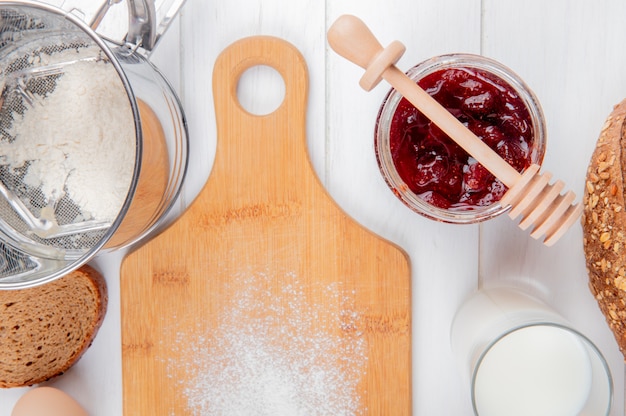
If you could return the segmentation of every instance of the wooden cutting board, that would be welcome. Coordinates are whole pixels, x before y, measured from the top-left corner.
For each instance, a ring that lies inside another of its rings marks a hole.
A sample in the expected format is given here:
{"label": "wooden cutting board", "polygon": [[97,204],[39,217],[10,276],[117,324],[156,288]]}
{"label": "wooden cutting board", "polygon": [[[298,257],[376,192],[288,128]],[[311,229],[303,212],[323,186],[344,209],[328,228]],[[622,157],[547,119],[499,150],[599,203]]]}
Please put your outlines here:
{"label": "wooden cutting board", "polygon": [[[218,139],[216,158],[212,173],[196,201],[174,225],[125,260],[121,273],[124,415],[175,415],[250,414],[321,414],[409,415],[411,407],[410,348],[410,267],[405,252],[358,225],[335,204],[320,183],[308,159],[305,126],[308,80],[306,62],[291,44],[273,37],[250,37],[231,44],[217,59],[213,79]],[[235,87],[244,70],[257,65],[270,65],[282,75],[286,90],[283,104],[273,113],[262,116],[249,114],[239,105]]]}

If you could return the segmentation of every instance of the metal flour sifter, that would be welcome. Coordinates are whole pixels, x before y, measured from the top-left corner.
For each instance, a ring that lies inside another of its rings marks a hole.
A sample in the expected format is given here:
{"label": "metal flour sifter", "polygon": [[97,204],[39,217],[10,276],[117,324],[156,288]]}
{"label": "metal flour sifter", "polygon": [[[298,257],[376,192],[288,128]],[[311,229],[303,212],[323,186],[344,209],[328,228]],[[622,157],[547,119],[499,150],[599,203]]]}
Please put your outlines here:
{"label": "metal flour sifter", "polygon": [[96,30],[110,8],[121,0],[108,0],[88,19],[84,13],[64,3],[63,8],[34,1],[0,1],[0,289],[24,288],[52,280],[82,265],[100,251],[124,247],[137,242],[157,227],[176,199],[186,172],[188,149],[187,128],[181,104],[167,81],[149,61],[148,56],[183,3],[179,0],[162,2],[159,10],[153,0],[128,1],[129,28],[124,40],[115,41],[96,34]]}

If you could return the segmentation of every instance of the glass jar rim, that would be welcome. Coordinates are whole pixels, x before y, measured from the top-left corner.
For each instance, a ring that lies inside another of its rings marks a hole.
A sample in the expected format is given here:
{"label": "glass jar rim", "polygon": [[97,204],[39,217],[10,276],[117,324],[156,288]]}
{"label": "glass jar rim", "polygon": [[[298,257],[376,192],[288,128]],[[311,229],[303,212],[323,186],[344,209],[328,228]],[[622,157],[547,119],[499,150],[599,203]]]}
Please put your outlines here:
{"label": "glass jar rim", "polygon": [[[451,210],[437,207],[427,202],[411,190],[398,174],[391,156],[389,141],[389,132],[393,116],[403,96],[392,87],[385,97],[381,106],[377,117],[374,138],[374,143],[377,162],[380,170],[388,186],[396,196],[407,206],[414,211],[430,219],[450,223],[466,224],[481,222],[499,215],[509,210],[508,206],[504,207],[497,201],[490,205],[469,210]],[[527,109],[532,122],[534,143],[533,148],[532,162],[538,165],[542,164],[546,146],[546,126],[543,111],[537,98],[534,93],[521,78],[509,68],[495,60],[481,55],[462,53],[455,53],[436,56],[417,64],[407,71],[407,75],[416,82],[426,76],[441,69],[448,68],[470,68],[482,70],[489,72],[501,79],[517,92]]]}

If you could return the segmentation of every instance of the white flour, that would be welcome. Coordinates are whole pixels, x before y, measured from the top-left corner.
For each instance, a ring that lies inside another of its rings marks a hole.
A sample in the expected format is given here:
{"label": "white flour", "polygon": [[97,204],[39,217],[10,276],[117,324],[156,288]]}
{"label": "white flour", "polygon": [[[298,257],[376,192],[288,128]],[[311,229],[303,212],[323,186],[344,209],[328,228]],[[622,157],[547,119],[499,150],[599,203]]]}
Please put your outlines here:
{"label": "white flour", "polygon": [[[40,187],[50,206],[66,194],[80,207],[87,220],[91,214],[97,220],[109,221],[115,219],[126,197],[133,174],[135,154],[135,127],[128,97],[116,71],[110,63],[91,61],[81,61],[65,67],[64,74],[58,79],[56,88],[45,98],[37,97],[21,118],[17,113],[10,133],[16,138],[12,143],[0,142],[0,152],[3,164],[8,164],[14,169],[31,162],[24,180],[27,185]],[[42,57],[41,65],[73,60],[93,55],[93,50],[85,49],[80,52],[72,49]]]}
{"label": "white flour", "polygon": [[[339,303],[341,312],[334,314],[320,326],[322,311],[319,307],[306,304],[301,285],[296,276],[288,273],[285,277],[289,283],[284,286],[281,293],[265,293],[263,288],[270,279],[264,275],[238,277],[237,287],[247,287],[235,295],[233,304],[220,315],[219,326],[215,332],[191,339],[180,333],[176,344],[188,362],[168,362],[170,369],[185,368],[192,383],[182,386],[191,414],[206,416],[337,416],[359,415],[364,413],[356,387],[364,377],[367,360],[366,340],[358,329],[359,316],[352,307],[352,295],[342,293],[338,284],[327,288],[321,288],[326,297]],[[331,335],[339,329],[345,330],[343,336]]]}

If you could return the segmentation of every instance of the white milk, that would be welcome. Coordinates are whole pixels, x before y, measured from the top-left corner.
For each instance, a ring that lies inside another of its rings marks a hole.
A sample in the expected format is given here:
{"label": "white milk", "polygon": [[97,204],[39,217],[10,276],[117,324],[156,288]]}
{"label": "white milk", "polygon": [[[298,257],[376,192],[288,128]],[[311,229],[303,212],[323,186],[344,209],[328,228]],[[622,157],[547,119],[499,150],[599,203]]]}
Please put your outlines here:
{"label": "white milk", "polygon": [[474,390],[476,408],[480,416],[529,416],[569,416],[578,415],[587,401],[591,389],[592,371],[590,358],[584,344],[572,333],[558,327],[548,326],[531,326],[513,332],[500,340],[488,351],[477,370]]}
{"label": "white milk", "polygon": [[612,396],[612,379],[605,360],[592,342],[571,328],[568,322],[547,304],[514,287],[500,287],[479,290],[459,308],[451,328],[451,348],[459,363],[462,376],[467,379],[478,416],[600,416],[609,414]]}

